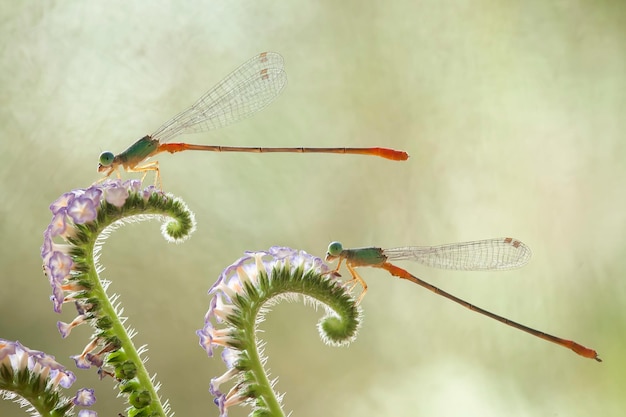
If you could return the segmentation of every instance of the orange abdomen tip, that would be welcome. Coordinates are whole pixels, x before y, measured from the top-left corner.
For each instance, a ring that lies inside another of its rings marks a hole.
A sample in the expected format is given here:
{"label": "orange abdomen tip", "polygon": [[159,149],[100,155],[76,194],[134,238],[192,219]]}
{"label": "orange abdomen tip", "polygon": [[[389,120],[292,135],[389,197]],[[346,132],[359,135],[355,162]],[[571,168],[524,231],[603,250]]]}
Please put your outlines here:
{"label": "orange abdomen tip", "polygon": [[409,155],[407,152],[403,151],[386,148],[374,148],[378,156],[391,160],[398,161],[403,161],[408,159]]}
{"label": "orange abdomen tip", "polygon": [[602,362],[602,359],[599,358],[597,352],[594,350],[581,345],[575,342],[572,342],[572,346],[570,346],[570,350],[571,349],[576,353],[584,357],[591,359],[593,359],[599,362]]}

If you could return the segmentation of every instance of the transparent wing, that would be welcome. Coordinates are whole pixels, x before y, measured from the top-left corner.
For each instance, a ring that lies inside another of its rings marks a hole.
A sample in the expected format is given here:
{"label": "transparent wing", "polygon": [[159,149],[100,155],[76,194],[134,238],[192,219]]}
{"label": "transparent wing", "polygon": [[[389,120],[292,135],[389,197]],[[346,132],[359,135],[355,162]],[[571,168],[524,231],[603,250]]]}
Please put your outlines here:
{"label": "transparent wing", "polygon": [[446,269],[465,270],[498,270],[518,268],[526,264],[531,256],[531,249],[521,241],[511,238],[496,238],[491,239],[434,246],[422,246],[385,249],[384,254],[390,261],[407,260],[412,260],[431,267]]}
{"label": "transparent wing", "polygon": [[151,137],[158,140],[162,143],[166,142],[181,134],[202,132],[226,126],[253,114],[269,105],[280,93],[286,84],[287,78],[284,69],[284,60],[280,54],[272,52],[264,52],[250,59],[235,70],[214,87],[208,91],[189,108],[171,119],[154,132]]}

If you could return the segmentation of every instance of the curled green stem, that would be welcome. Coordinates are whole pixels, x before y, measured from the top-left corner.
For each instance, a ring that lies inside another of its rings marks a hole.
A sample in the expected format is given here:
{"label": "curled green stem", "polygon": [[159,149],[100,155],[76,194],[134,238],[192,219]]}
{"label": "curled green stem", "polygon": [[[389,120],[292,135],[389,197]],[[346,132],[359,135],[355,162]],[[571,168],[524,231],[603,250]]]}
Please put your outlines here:
{"label": "curled green stem", "polygon": [[[223,347],[222,357],[227,365],[227,371],[221,376],[211,380],[210,391],[215,397],[221,416],[225,416],[229,407],[242,403],[253,404],[252,415],[284,416],[279,397],[274,391],[272,382],[263,367],[262,345],[257,338],[258,325],[269,307],[283,299],[292,299],[301,294],[306,301],[322,307],[326,313],[319,321],[318,327],[322,340],[328,344],[338,346],[349,344],[356,336],[361,320],[361,311],[343,284],[335,278],[334,274],[323,261],[304,252],[282,247],[274,247],[266,251],[248,253],[224,271],[209,292],[213,295],[203,328],[198,333],[201,345],[211,357],[216,347]],[[233,386],[227,391],[221,387],[227,384]]]}
{"label": "curled green stem", "polygon": [[101,279],[98,274],[103,269],[98,263],[98,257],[106,238],[114,230],[124,224],[155,218],[163,221],[162,232],[166,240],[177,243],[184,241],[195,229],[195,218],[183,201],[152,187],[142,188],[139,181],[122,182],[118,180],[95,184],[86,189],[74,190],[61,196],[50,207],[53,214],[52,222],[44,234],[42,253],[44,271],[48,277],[53,289],[52,299],[55,311],[60,312],[63,304],[73,301],[79,314],[71,323],[58,322],[58,327],[63,337],[67,337],[73,328],[83,323],[89,323],[94,329],[94,334],[82,353],[73,357],[79,368],[95,367],[100,374],[113,377],[130,405],[128,416],[166,416],[169,412],[168,407],[163,405],[157,393],[155,382],[149,376],[139,351],[132,342],[133,331],[124,326],[116,296],[109,297],[106,292],[108,282]]}

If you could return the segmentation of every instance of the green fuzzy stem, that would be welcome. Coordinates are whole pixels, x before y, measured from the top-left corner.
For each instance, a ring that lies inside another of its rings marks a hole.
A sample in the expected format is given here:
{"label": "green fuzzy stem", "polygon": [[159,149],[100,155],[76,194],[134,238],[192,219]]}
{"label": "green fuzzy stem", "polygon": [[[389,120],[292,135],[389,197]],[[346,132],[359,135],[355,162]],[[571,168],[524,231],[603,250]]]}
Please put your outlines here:
{"label": "green fuzzy stem", "polygon": [[240,351],[239,359],[234,366],[241,371],[240,383],[245,388],[241,390],[254,404],[252,415],[285,416],[263,366],[264,360],[260,353],[256,332],[258,325],[262,320],[267,305],[272,305],[283,298],[290,298],[295,294],[300,294],[310,301],[323,305],[327,313],[317,324],[322,340],[328,344],[337,346],[349,344],[356,336],[359,327],[361,313],[355,301],[341,284],[327,275],[313,269],[305,270],[301,267],[293,268],[288,265],[275,267],[269,275],[261,268],[256,285],[246,282],[242,292],[237,294],[233,302],[236,311],[228,317],[225,322],[229,326],[232,337],[231,347]]}
{"label": "green fuzzy stem", "polygon": [[146,199],[139,193],[131,191],[123,207],[117,207],[103,200],[100,205],[96,220],[82,225],[76,225],[76,234],[67,240],[75,247],[71,252],[75,270],[80,272],[75,278],[85,289],[79,297],[91,304],[89,323],[97,329],[94,335],[102,349],[108,352],[110,360],[105,359],[104,368],[113,366],[114,372],[107,372],[117,379],[121,391],[131,406],[127,415],[165,416],[169,413],[163,406],[139,353],[110,300],[97,273],[99,267],[94,257],[100,250],[106,236],[120,225],[131,222],[153,218],[172,218],[163,224],[162,231],[166,239],[170,241],[179,242],[188,237],[195,227],[194,217],[183,202],[168,195],[155,191]]}

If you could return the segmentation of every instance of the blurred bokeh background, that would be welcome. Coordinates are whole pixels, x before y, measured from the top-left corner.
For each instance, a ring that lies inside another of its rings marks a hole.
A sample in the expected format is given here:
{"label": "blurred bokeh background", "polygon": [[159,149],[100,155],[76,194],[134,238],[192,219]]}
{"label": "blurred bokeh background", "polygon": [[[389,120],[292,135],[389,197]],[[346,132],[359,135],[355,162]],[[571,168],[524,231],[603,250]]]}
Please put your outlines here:
{"label": "blurred bokeh background", "polygon": [[[597,350],[605,363],[599,364],[468,311],[407,282],[391,278],[383,270],[361,270],[371,289],[362,304],[366,316],[359,338],[348,348],[330,348],[319,340],[315,326],[320,314],[301,304],[280,304],[262,326],[270,368],[285,396],[285,409],[297,416],[623,416],[626,409],[626,284],[626,197],[626,4],[622,1],[331,2],[135,1],[88,2],[87,1],[3,2],[0,21],[0,239],[0,336],[55,355],[69,366],[88,340],[90,328],[78,328],[66,341],[59,338],[55,321],[73,319],[70,307],[60,316],[53,313],[39,255],[42,233],[51,218],[47,206],[62,193],[95,182],[97,158],[103,150],[120,151],[187,106],[246,59],[268,49],[283,54],[290,83],[276,102],[254,117],[222,130],[181,138],[193,143],[277,146],[386,146],[409,151],[411,159],[402,163],[360,156],[184,153],[159,157],[165,190],[183,198],[197,215],[198,231],[182,246],[165,243],[155,222],[127,226],[113,234],[104,248],[102,262],[138,335],[136,342],[149,345],[149,370],[156,375],[178,416],[218,415],[208,391],[209,379],[226,370],[219,358],[207,359],[193,331],[201,327],[209,299],[206,292],[221,270],[246,251],[286,244],[322,257],[330,240],[341,240],[345,246],[427,245],[511,235],[533,248],[532,262],[521,270],[489,273],[440,271],[403,263],[415,274],[475,304],[541,330],[578,341]],[[100,416],[115,416],[124,409],[110,380],[98,381],[94,372],[77,370],[78,386],[96,387]],[[1,416],[25,415],[13,403],[0,402]],[[244,417],[250,408],[235,407],[229,414]]]}

